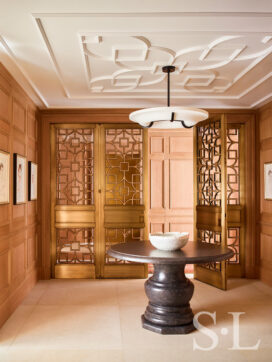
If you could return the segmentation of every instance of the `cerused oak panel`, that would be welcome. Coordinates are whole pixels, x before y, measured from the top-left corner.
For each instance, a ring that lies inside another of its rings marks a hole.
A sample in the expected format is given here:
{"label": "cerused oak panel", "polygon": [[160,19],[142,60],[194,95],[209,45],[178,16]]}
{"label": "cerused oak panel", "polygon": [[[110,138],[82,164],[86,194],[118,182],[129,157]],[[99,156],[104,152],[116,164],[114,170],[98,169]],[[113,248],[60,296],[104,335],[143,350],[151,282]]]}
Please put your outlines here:
{"label": "cerused oak panel", "polygon": [[13,205],[13,162],[13,153],[19,153],[27,157],[27,159],[38,163],[37,142],[37,130],[38,126],[37,113],[37,108],[26,94],[0,63],[0,149],[10,154],[10,203],[0,205],[0,327],[23,299],[38,279],[38,247],[39,237],[38,212],[37,201],[32,201],[25,204],[17,205]]}

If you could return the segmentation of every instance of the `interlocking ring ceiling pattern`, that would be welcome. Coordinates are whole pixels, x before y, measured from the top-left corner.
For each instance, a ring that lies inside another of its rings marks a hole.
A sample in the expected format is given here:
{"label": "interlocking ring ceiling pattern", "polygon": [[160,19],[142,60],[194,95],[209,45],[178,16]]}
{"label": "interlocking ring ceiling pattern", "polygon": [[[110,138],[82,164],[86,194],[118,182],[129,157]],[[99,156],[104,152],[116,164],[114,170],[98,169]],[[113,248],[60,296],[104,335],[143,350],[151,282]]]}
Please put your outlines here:
{"label": "interlocking ring ceiling pattern", "polygon": [[[222,1],[215,5],[212,13],[199,10],[204,4],[199,0],[199,5],[190,13],[184,13],[184,6],[176,2],[173,13],[168,11],[158,12],[158,4],[154,3],[153,11],[145,12],[145,3],[141,8],[141,13],[129,11],[130,4],[119,5],[114,3],[114,11],[95,13],[90,12],[66,13],[53,10],[54,5],[47,5],[53,9],[45,13],[32,13],[30,4],[23,13],[19,3],[5,9],[7,13],[12,12],[13,21],[3,18],[0,25],[1,39],[0,58],[15,76],[20,73],[17,79],[23,83],[39,104],[43,107],[137,107],[164,105],[166,90],[165,74],[161,74],[161,66],[171,63],[177,67],[176,73],[172,75],[172,103],[178,105],[217,108],[251,108],[258,107],[272,98],[271,88],[272,84],[271,62],[272,56],[272,13],[268,11],[263,13],[248,12],[248,2],[237,2],[240,8],[239,12],[232,11],[233,4],[228,6],[228,12],[216,12],[216,7],[222,7]],[[33,2],[32,8],[39,9],[39,4]],[[100,4],[93,5],[98,10]],[[244,5],[244,12],[240,12]]]}

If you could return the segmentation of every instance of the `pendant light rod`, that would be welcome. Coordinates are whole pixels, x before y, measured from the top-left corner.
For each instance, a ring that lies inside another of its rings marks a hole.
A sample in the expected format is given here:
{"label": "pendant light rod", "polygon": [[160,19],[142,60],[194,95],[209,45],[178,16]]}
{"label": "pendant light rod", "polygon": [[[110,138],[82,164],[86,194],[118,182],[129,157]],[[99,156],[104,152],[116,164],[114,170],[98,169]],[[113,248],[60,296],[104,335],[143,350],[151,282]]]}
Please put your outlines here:
{"label": "pendant light rod", "polygon": [[165,66],[161,68],[164,73],[167,73],[167,106],[170,107],[170,73],[174,72],[176,68],[175,66]]}
{"label": "pendant light rod", "polygon": [[167,76],[167,106],[170,107],[170,74],[168,71]]}

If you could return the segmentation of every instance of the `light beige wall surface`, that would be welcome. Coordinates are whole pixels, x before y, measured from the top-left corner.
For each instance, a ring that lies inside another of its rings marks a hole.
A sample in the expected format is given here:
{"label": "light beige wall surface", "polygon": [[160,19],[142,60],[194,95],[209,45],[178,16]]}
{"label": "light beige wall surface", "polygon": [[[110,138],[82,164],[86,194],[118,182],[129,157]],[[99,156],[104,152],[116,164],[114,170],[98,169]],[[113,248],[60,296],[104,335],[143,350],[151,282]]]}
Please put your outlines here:
{"label": "light beige wall surface", "polygon": [[13,153],[18,153],[26,157],[28,161],[32,161],[37,163],[37,128],[38,124],[36,116],[37,109],[33,103],[12,77],[0,63],[0,150],[10,153],[10,200],[9,204],[0,205],[0,326],[4,323],[38,279],[38,269],[37,265],[38,257],[38,218],[37,201],[32,201],[17,205],[13,205]]}

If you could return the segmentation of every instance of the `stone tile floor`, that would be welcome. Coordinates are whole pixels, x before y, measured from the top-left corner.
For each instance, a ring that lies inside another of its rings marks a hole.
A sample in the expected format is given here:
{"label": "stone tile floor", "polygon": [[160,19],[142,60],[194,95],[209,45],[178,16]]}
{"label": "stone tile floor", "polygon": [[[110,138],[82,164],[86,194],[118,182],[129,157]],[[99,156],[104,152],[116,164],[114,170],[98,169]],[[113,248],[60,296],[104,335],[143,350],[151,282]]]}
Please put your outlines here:
{"label": "stone tile floor", "polygon": [[[193,349],[194,343],[205,349],[213,344],[211,337],[199,330],[187,335],[162,336],[142,329],[140,318],[147,304],[143,286],[145,280],[51,280],[39,282],[0,330],[0,362],[14,361],[23,362],[63,362],[83,362],[87,361],[102,362],[158,362],[229,361],[234,362],[239,361],[272,361],[272,289],[261,282],[256,280],[234,279],[229,281],[229,290],[225,292],[194,280],[195,290],[191,305],[195,313],[202,311],[216,312],[216,325],[208,315],[204,315],[198,320],[209,329],[208,332],[218,337],[218,343],[214,349],[207,351]],[[241,347],[254,346],[260,338],[259,350],[232,350],[233,342],[233,317],[227,312],[245,312],[240,317],[240,329],[239,334]]]}

